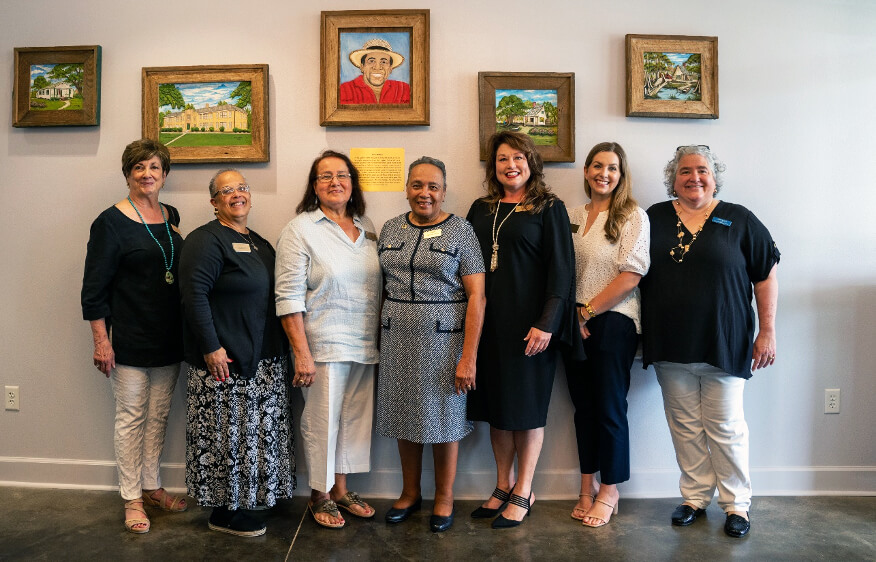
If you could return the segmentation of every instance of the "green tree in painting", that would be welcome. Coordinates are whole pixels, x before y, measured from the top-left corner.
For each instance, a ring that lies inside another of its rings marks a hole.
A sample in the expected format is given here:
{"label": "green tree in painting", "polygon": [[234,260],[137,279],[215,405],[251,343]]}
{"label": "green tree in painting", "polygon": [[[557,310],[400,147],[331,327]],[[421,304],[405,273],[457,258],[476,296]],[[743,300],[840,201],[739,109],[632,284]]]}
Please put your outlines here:
{"label": "green tree in painting", "polygon": [[524,116],[531,106],[518,96],[514,95],[510,95],[502,98],[499,102],[496,109],[496,114],[497,118],[502,120],[506,125],[512,123],[515,116]]}
{"label": "green tree in painting", "polygon": [[238,98],[238,99],[235,105],[240,108],[245,108],[251,105],[251,99],[252,93],[251,82],[240,82],[234,90],[229,96],[231,98]]}
{"label": "green tree in painting", "polygon": [[551,125],[556,125],[558,121],[558,108],[550,102],[544,102],[543,106],[546,116],[546,124]]}
{"label": "green tree in painting", "polygon": [[70,63],[68,64],[56,64],[48,74],[50,78],[64,82],[72,86],[76,90],[77,94],[81,96],[81,89],[84,76],[83,63]]}
{"label": "green tree in painting", "polygon": [[227,101],[223,100],[220,100],[217,104],[217,106],[229,105]]}
{"label": "green tree in painting", "polygon": [[42,75],[38,75],[34,80],[31,90],[35,92],[38,90],[44,89],[50,86],[50,82]]}
{"label": "green tree in painting", "polygon": [[645,85],[647,89],[654,87],[659,81],[659,75],[672,68],[673,64],[667,55],[663,53],[653,52],[644,52],[644,61]]}
{"label": "green tree in painting", "polygon": [[686,71],[690,74],[695,75],[699,78],[701,71],[701,55],[697,53],[698,54],[691,54],[690,56],[684,64]]}
{"label": "green tree in painting", "polygon": [[686,71],[691,75],[696,77],[696,82],[691,91],[691,97],[688,99],[697,100],[701,100],[701,54],[697,53],[691,55],[684,64]]}
{"label": "green tree in painting", "polygon": [[185,101],[180,91],[175,84],[159,84],[159,100],[158,105],[160,107],[169,105],[172,109],[181,109],[185,107]]}
{"label": "green tree in painting", "polygon": [[190,103],[186,103],[184,107],[184,110],[193,109],[195,109],[194,105]]}

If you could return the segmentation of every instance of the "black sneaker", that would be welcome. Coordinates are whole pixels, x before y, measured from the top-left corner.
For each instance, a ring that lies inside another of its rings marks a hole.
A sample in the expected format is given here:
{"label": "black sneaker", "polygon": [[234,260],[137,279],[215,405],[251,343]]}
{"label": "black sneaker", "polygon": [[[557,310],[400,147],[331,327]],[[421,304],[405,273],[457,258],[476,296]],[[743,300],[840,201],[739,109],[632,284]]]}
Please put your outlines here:
{"label": "black sneaker", "polygon": [[215,507],[212,512],[208,524],[209,529],[238,536],[247,537],[254,537],[264,535],[266,531],[266,526],[262,522],[247,514],[242,510],[229,510],[224,507]]}

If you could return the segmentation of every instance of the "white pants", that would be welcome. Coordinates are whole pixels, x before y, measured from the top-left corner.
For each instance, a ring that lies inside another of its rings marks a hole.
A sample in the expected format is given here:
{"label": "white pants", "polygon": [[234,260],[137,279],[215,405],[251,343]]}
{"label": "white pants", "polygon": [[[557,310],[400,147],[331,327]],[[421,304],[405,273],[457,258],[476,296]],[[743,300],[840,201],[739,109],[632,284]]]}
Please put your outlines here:
{"label": "white pants", "polygon": [[369,471],[374,402],[374,374],[375,366],[350,362],[317,362],[315,379],[309,388],[302,388],[305,404],[301,417],[300,424],[309,474],[309,485],[314,490],[327,493],[335,483],[335,473],[345,474]]}
{"label": "white pants", "polygon": [[164,442],[167,419],[174,390],[180,370],[180,363],[175,363],[167,366],[148,368],[135,367],[117,364],[111,372],[111,381],[116,403],[114,442],[119,475],[120,493],[124,500],[140,499],[143,489],[152,490],[160,488],[159,461]]}
{"label": "white pants", "polygon": [[743,410],[743,393],[745,380],[731,375],[706,363],[685,364],[666,362],[657,362],[655,368],[663,396],[665,413],[681,472],[680,489],[683,499],[698,508],[706,509],[718,489],[718,505],[725,511],[749,511],[752,493],[749,469],[749,433]]}

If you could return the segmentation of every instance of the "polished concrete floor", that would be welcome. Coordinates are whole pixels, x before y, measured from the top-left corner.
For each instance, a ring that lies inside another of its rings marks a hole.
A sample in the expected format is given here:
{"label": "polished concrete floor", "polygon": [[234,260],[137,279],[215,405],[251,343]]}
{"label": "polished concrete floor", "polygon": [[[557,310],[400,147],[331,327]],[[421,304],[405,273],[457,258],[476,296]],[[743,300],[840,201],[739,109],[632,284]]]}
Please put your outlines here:
{"label": "polished concrete floor", "polygon": [[785,560],[876,561],[876,497],[756,497],[750,536],[733,540],[722,533],[724,516],[716,506],[709,507],[707,517],[686,528],[671,527],[668,518],[677,501],[673,499],[620,500],[620,513],[603,529],[586,529],[569,517],[572,501],[536,501],[531,515],[520,527],[509,530],[491,530],[488,520],[472,520],[467,515],[479,502],[457,501],[457,519],[452,529],[439,535],[428,531],[429,502],[405,523],[389,526],[381,519],[392,500],[371,500],[379,514],[372,521],[350,517],[344,530],[319,528],[307,514],[305,497],[284,501],[273,509],[254,513],[267,523],[267,535],[255,538],[240,538],[207,530],[209,510],[194,507],[179,515],[148,509],[153,529],[146,535],[134,535],[124,531],[120,498],[115,492],[58,490],[0,487],[0,560],[56,561],[71,560],[205,560],[212,561],[279,560],[469,560],[475,562],[490,560]]}

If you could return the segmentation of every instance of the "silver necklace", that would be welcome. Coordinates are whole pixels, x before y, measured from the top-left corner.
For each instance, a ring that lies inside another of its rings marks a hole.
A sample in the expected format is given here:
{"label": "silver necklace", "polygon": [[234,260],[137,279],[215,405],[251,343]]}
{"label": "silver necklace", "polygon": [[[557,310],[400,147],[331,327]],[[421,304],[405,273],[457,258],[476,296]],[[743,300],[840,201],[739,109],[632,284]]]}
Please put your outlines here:
{"label": "silver necklace", "polygon": [[250,245],[253,250],[258,251],[258,247],[253,241],[251,237],[251,232],[249,236],[245,235],[239,231],[220,220],[219,222],[228,228],[232,230],[238,234],[242,239]]}
{"label": "silver necklace", "polygon": [[514,213],[523,200],[521,199],[499,224],[498,229],[496,226],[497,219],[502,201],[497,202],[497,206],[492,227],[492,253],[490,265],[490,271],[493,272],[497,270],[498,266],[498,252],[499,248],[498,239],[499,232],[507,219]]}

